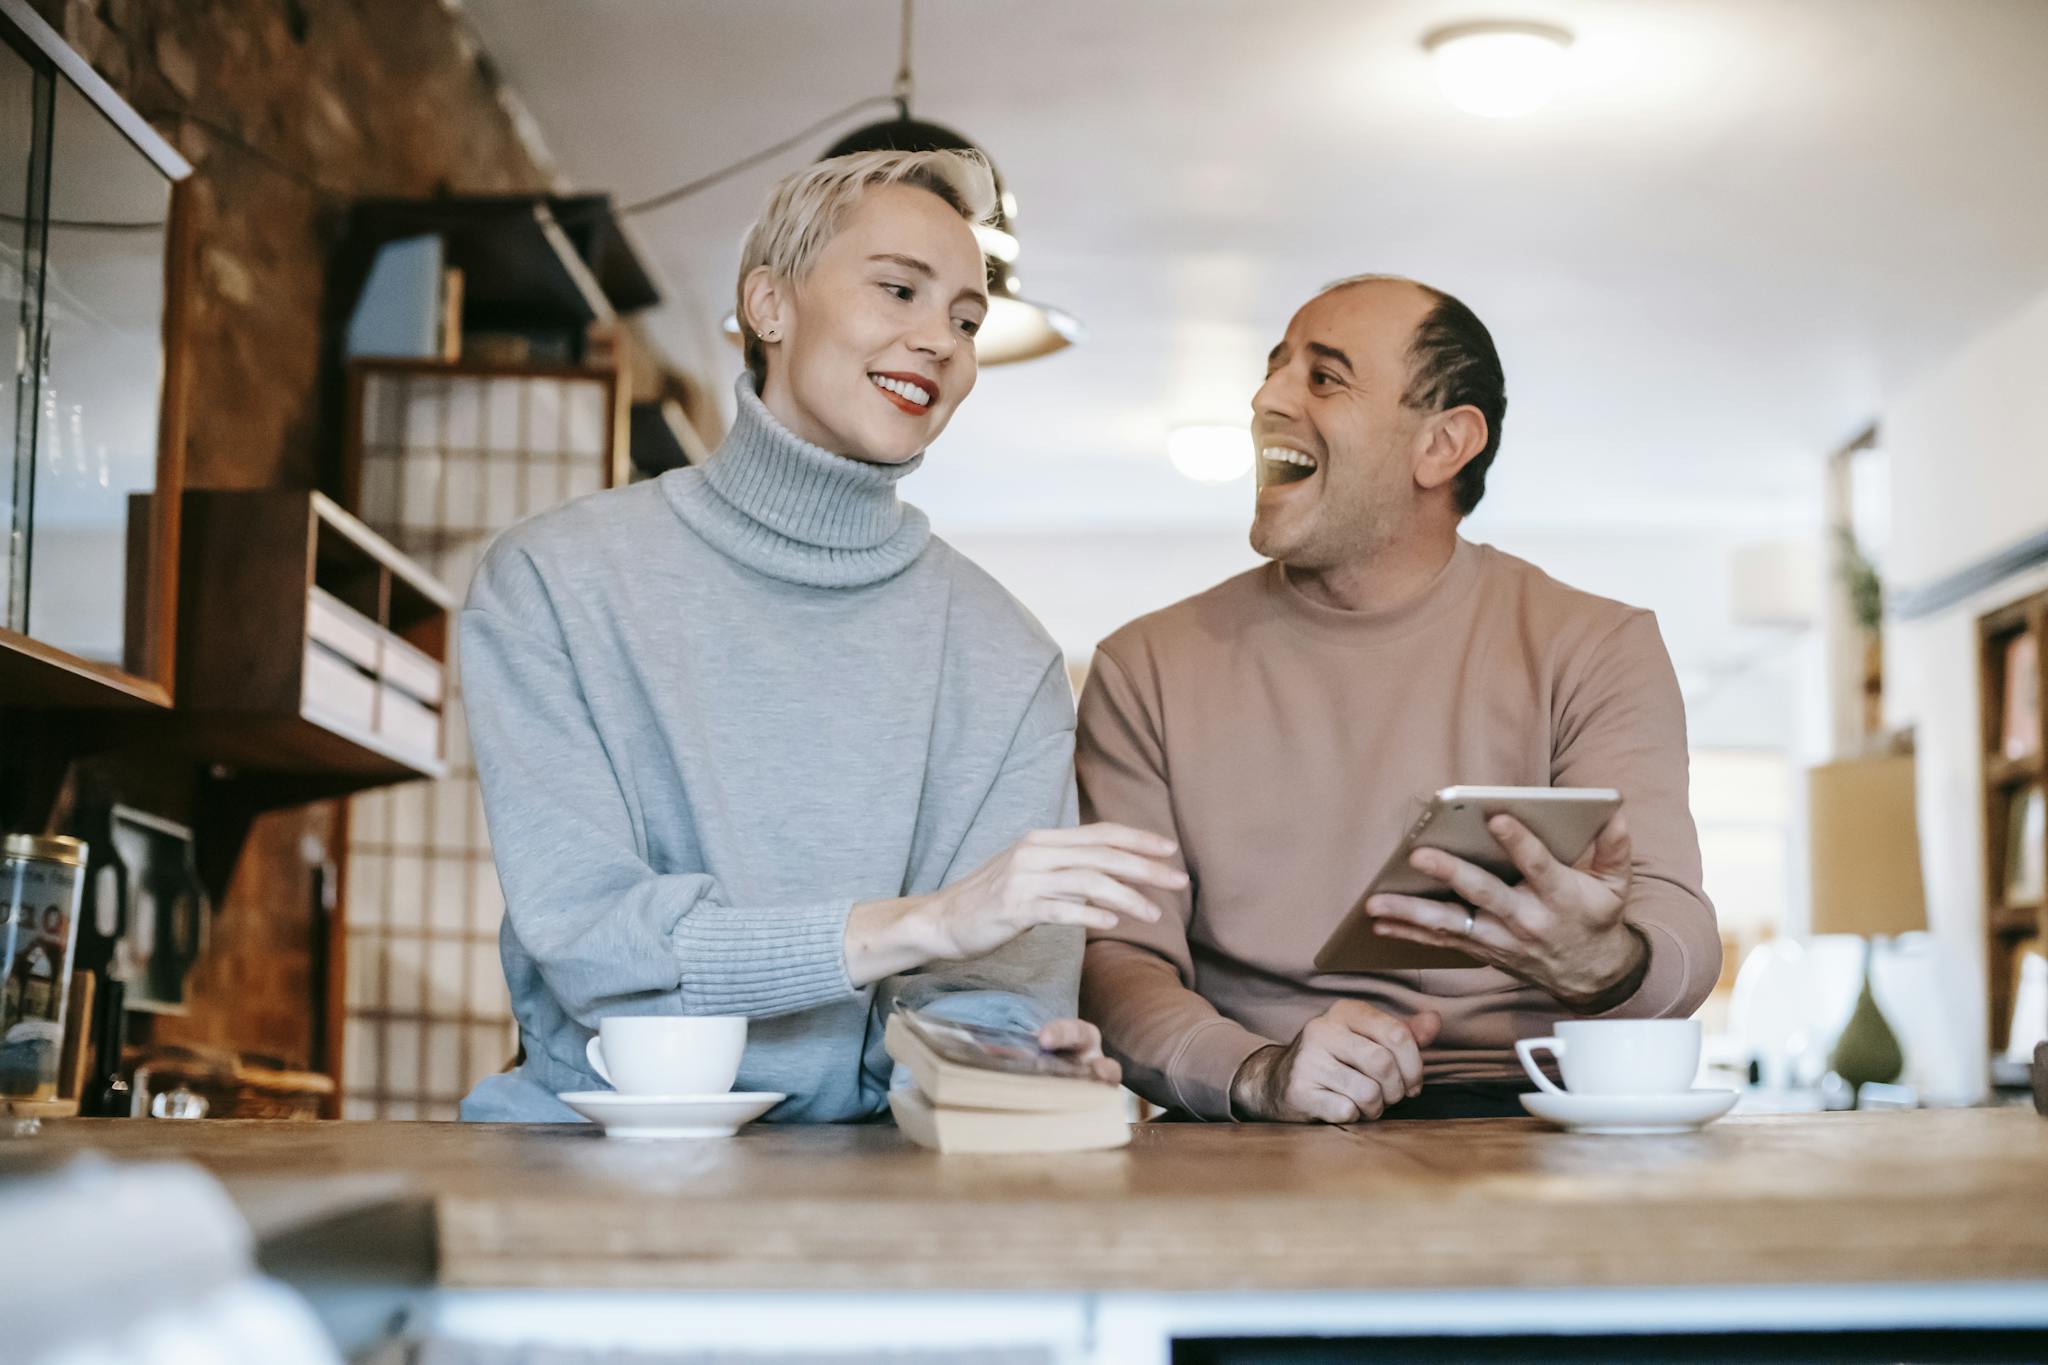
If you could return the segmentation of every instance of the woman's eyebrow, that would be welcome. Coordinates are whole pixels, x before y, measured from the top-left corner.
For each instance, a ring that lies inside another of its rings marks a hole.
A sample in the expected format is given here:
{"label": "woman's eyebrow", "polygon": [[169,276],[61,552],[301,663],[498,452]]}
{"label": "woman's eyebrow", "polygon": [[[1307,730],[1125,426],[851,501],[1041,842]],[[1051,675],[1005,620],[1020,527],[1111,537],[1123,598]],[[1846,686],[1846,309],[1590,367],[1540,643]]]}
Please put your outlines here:
{"label": "woman's eyebrow", "polygon": [[935,278],[936,273],[932,266],[918,258],[898,253],[880,253],[869,257],[871,262],[892,263],[928,279]]}
{"label": "woman's eyebrow", "polygon": [[[873,262],[893,264],[927,279],[936,279],[936,272],[930,264],[912,256],[899,253],[879,253],[868,258]],[[965,301],[977,303],[985,309],[989,305],[985,290],[972,287],[962,288],[955,296],[954,303]]]}

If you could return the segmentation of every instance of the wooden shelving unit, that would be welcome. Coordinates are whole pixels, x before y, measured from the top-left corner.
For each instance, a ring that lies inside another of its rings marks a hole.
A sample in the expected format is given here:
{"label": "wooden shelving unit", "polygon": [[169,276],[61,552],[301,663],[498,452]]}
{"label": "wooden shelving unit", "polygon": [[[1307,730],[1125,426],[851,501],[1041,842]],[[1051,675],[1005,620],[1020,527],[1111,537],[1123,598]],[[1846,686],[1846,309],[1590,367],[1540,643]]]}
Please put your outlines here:
{"label": "wooden shelving unit", "polygon": [[295,790],[337,795],[377,785],[446,775],[446,661],[452,598],[433,577],[328,498],[316,492],[260,490],[188,492],[178,730],[209,761],[249,774],[296,779]]}
{"label": "wooden shelving unit", "polygon": [[[2016,828],[2014,813],[2030,800],[2048,801],[2048,773],[2040,737],[2048,734],[2048,670],[2036,665],[2029,695],[2009,695],[2008,659],[2015,643],[2031,635],[2037,659],[2048,662],[2048,590],[1990,612],[1978,621],[1982,737],[1988,992],[1993,1051],[2004,1051],[2009,1039],[2019,965],[2024,954],[2048,946],[2048,909],[2039,898],[2029,897],[2015,903],[2007,893],[2010,870],[2027,856],[2048,865],[2048,846],[2015,846],[2015,837],[2048,845],[2041,828]],[[2015,717],[2031,729],[2031,740],[2014,753],[2007,728]]]}
{"label": "wooden shelving unit", "polygon": [[[627,229],[603,196],[470,196],[358,203],[330,281],[337,300],[356,300],[372,255],[387,242],[430,234],[440,239],[444,266],[439,355],[353,355],[344,366],[346,426],[335,490],[362,522],[463,591],[489,538],[530,514],[629,480],[636,347],[617,321],[660,298]],[[480,890],[475,870],[490,848],[479,815],[449,824],[447,812],[476,810],[478,784],[471,756],[458,738],[437,781],[409,795],[430,813],[419,848],[394,849],[387,803],[352,806],[342,825],[341,912],[330,917],[327,955],[329,1066],[344,1087],[327,1111],[453,1117],[453,1099],[434,1077],[458,1075],[461,1090],[501,1064],[515,1044],[509,1005],[476,990],[474,970],[448,976],[451,909],[465,934],[476,935],[496,888]],[[380,985],[376,965],[410,949],[423,958],[429,999],[447,991],[462,1004],[425,1009]],[[356,888],[379,905],[374,932],[352,932],[346,907]],[[410,869],[437,899],[396,889]],[[691,435],[665,426],[654,433],[682,452]],[[418,1064],[400,1068],[390,1059],[417,1048]],[[350,957],[371,959],[371,971],[349,970]]]}
{"label": "wooden shelving unit", "polygon": [[576,338],[568,360],[586,361],[585,342],[591,329],[609,329],[622,316],[653,305],[661,296],[607,195],[450,195],[422,199],[369,199],[358,201],[351,213],[347,244],[337,260],[338,289],[353,297],[377,247],[395,240],[433,234],[441,239],[447,265],[463,273],[461,324],[464,331],[555,331]]}

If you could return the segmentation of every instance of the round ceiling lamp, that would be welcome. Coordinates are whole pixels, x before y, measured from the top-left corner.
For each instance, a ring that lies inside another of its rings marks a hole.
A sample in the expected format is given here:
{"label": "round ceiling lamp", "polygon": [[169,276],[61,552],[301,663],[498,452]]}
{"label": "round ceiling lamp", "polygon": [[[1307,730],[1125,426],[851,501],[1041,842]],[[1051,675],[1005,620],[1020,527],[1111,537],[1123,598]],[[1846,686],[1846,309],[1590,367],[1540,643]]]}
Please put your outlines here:
{"label": "round ceiling lamp", "polygon": [[1444,26],[1425,35],[1421,45],[1429,53],[1440,89],[1456,107],[1478,116],[1501,119],[1527,116],[1552,101],[1561,86],[1573,37],[1569,30],[1554,25],[1519,21],[1481,21]]}
{"label": "round ceiling lamp", "polygon": [[1167,453],[1173,468],[1184,477],[1202,483],[1226,483],[1239,479],[1252,469],[1253,449],[1251,434],[1244,425],[1194,424],[1174,428],[1167,436]]}

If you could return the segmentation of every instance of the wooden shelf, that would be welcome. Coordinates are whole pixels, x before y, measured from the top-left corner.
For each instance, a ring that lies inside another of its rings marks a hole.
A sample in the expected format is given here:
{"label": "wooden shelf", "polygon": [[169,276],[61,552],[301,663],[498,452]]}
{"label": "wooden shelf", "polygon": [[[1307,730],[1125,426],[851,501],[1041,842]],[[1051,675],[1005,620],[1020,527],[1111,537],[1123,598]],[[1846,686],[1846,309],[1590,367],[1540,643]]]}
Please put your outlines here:
{"label": "wooden shelf", "polygon": [[2041,932],[2041,905],[2004,906],[1995,908],[1989,917],[1989,929],[1995,935],[2028,938]]}
{"label": "wooden shelf", "polygon": [[2014,785],[2042,776],[2042,758],[2038,752],[2013,758],[2000,754],[1988,755],[1985,761],[1985,777],[1988,784],[2001,787]]}
{"label": "wooden shelf", "polygon": [[614,373],[613,367],[603,364],[566,364],[546,361],[510,362],[476,359],[445,360],[436,357],[354,357],[348,362],[351,372],[359,374],[397,372],[422,376],[456,379],[544,379],[587,380]]}
{"label": "wooden shelf", "polygon": [[447,776],[444,758],[429,759],[393,746],[372,732],[356,728],[343,719],[316,715],[288,717],[194,715],[180,723],[181,732],[200,743],[208,758],[239,774],[260,774],[306,779],[302,789],[326,795],[341,795],[379,785]]}
{"label": "wooden shelf", "polygon": [[446,775],[446,656],[452,597],[431,575],[325,496],[307,491],[201,491],[188,494],[178,738],[200,757],[241,777],[279,778],[296,800],[338,795],[372,786]]}
{"label": "wooden shelf", "polygon": [[2010,871],[2023,857],[2048,866],[2048,847],[2013,848],[2014,837],[2043,840],[2039,826],[2027,830],[2014,820],[2015,806],[2048,777],[2048,765],[2039,749],[2016,759],[2003,754],[2009,717],[2026,724],[2026,731],[2048,734],[2048,670],[2040,670],[2024,696],[2009,697],[2007,656],[2015,641],[2031,634],[2038,648],[2048,648],[2048,590],[2000,606],[1977,620],[1980,716],[1984,761],[1982,801],[1989,1021],[1993,1052],[2003,1051],[2009,1038],[2020,959],[2035,941],[2048,937],[2048,915],[2040,905],[2008,904],[2006,887]]}
{"label": "wooden shelf", "polygon": [[551,196],[546,203],[552,215],[596,277],[607,299],[618,312],[626,315],[660,303],[661,294],[624,219],[619,217],[609,194]]}
{"label": "wooden shelf", "polygon": [[100,709],[145,710],[167,708],[171,702],[171,692],[158,682],[134,676],[115,667],[83,660],[16,632],[0,630],[0,695],[7,705],[39,709]]}
{"label": "wooden shelf", "polygon": [[618,314],[657,302],[660,296],[614,220],[604,196],[460,195],[428,199],[372,199],[358,203],[351,224],[352,246],[366,250],[405,237],[434,234],[443,238],[447,264],[464,271],[463,326],[469,330],[549,325],[578,328],[615,321]]}

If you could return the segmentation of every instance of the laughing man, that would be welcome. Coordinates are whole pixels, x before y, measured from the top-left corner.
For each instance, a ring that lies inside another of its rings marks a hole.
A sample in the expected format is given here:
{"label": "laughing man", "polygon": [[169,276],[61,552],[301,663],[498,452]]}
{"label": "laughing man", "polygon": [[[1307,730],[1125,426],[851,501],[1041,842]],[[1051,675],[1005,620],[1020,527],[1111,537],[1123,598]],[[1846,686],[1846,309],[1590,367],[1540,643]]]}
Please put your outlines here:
{"label": "laughing man", "polygon": [[[1458,299],[1406,279],[1363,277],[1337,282],[1301,307],[1272,353],[1252,410],[1260,482],[1251,543],[1270,563],[1122,628],[1101,645],[1080,704],[1077,762],[1084,816],[1176,836],[1190,885],[1163,898],[1169,914],[1090,934],[1080,1002],[1134,1089],[1194,1118],[1330,1122],[1519,1113],[1515,1039],[1546,1033],[1558,1018],[1686,1016],[1718,977],[1721,952],[1688,807],[1684,708],[1652,614],[1563,586],[1530,564],[1459,536],[1460,524],[1481,499],[1506,405],[1503,371],[1488,329]],[[1417,852],[1415,867],[1447,884],[1454,901],[1376,895],[1366,904],[1378,934],[1467,952],[1471,967],[1367,974],[1320,973],[1311,963],[1432,791],[1452,784],[1617,787],[1626,804],[1576,866],[1564,866],[1509,816],[1488,826],[1524,875],[1514,887],[1442,852]]]}

